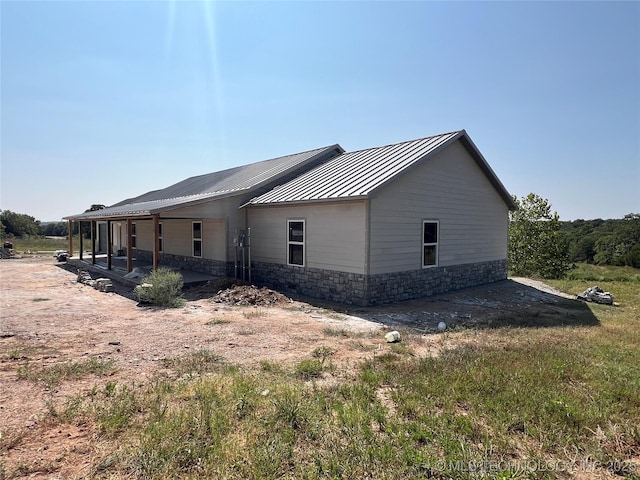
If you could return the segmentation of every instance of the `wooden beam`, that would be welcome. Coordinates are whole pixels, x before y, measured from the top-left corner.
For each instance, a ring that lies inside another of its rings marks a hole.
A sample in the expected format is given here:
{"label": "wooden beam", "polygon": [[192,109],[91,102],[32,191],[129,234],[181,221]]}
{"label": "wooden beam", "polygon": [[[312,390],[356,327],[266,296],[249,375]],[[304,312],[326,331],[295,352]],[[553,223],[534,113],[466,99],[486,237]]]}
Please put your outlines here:
{"label": "wooden beam", "polygon": [[132,236],[132,223],[131,218],[127,218],[127,224],[126,222],[127,232],[127,273],[131,272],[133,269],[133,259]]}
{"label": "wooden beam", "polygon": [[107,220],[107,268],[108,270],[112,270],[112,239],[111,224],[112,226],[111,220]]}
{"label": "wooden beam", "polygon": [[156,270],[159,264],[159,214],[155,214],[153,217],[153,246],[154,244],[153,251],[153,269]]}
{"label": "wooden beam", "polygon": [[96,260],[96,223],[93,219],[91,222],[91,248],[92,264],[94,264],[95,266]]}
{"label": "wooden beam", "polygon": [[80,260],[83,260],[83,255],[84,245],[83,240],[82,225],[82,221],[78,221],[79,233],[79,256]]}
{"label": "wooden beam", "polygon": [[70,257],[74,256],[73,255],[73,222],[72,220],[68,220],[68,229],[69,237],[68,252]]}

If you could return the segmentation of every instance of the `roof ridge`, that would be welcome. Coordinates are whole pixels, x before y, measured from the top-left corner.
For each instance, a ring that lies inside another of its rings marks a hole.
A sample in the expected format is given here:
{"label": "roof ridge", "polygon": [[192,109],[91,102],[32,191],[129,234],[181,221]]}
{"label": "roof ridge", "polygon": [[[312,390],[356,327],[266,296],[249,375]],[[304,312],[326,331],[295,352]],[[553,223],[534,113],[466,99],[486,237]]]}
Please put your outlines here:
{"label": "roof ridge", "polygon": [[350,151],[344,152],[344,154],[349,154],[379,149],[395,146],[403,144],[410,143],[437,137],[441,137],[449,135],[460,134],[466,131],[462,129],[449,132],[423,137],[415,138],[416,139],[402,141],[379,146],[366,148]]}

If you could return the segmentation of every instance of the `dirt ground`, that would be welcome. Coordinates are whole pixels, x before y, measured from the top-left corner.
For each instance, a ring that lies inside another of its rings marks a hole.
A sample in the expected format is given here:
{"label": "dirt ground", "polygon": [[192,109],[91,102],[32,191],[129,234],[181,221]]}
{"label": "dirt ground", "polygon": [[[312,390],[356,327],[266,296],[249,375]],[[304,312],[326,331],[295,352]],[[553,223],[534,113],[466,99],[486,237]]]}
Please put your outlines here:
{"label": "dirt ground", "polygon": [[25,471],[24,478],[82,478],[87,476],[89,465],[102,455],[96,433],[92,426],[52,425],[46,420],[50,405],[60,405],[71,396],[88,391],[96,384],[104,384],[107,379],[94,377],[65,382],[51,391],[41,384],[18,378],[17,369],[26,362],[37,368],[95,357],[115,361],[116,370],[108,380],[143,383],[164,369],[162,360],[203,349],[212,351],[229,363],[252,369],[267,360],[291,366],[312,354],[317,347],[327,345],[337,350],[333,360],[344,377],[359,362],[389,348],[383,336],[390,329],[400,330],[404,344],[417,356],[434,355],[455,340],[437,332],[438,322],[446,321],[448,331],[456,327],[492,328],[501,326],[507,317],[539,321],[542,326],[586,321],[562,294],[539,282],[522,279],[513,279],[449,294],[376,308],[353,308],[268,293],[269,306],[233,305],[214,301],[215,286],[196,288],[186,292],[187,301],[182,308],[160,309],[138,306],[129,287],[119,286],[116,293],[103,293],[77,282],[77,274],[49,257],[31,257],[0,261],[0,478],[11,473]]}

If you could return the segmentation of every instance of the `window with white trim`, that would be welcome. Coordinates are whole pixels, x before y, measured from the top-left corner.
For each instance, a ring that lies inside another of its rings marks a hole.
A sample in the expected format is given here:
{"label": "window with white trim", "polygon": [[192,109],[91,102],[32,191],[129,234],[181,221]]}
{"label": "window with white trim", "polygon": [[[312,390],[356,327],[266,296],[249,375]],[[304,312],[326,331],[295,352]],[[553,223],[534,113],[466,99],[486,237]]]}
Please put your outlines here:
{"label": "window with white trim", "polygon": [[192,233],[193,255],[195,257],[202,257],[202,222],[192,222]]}
{"label": "window with white trim", "polygon": [[439,221],[427,220],[423,220],[423,229],[422,242],[423,246],[422,251],[422,264],[423,268],[438,266],[438,250],[439,228]]}
{"label": "window with white trim", "polygon": [[304,266],[305,252],[305,220],[288,220],[287,223],[287,256],[288,254],[287,263],[289,265]]}
{"label": "window with white trim", "polygon": [[163,223],[159,221],[158,226],[158,246],[159,252],[163,252]]}
{"label": "window with white trim", "polygon": [[131,246],[132,248],[136,248],[137,246],[136,227],[136,223],[131,223]]}

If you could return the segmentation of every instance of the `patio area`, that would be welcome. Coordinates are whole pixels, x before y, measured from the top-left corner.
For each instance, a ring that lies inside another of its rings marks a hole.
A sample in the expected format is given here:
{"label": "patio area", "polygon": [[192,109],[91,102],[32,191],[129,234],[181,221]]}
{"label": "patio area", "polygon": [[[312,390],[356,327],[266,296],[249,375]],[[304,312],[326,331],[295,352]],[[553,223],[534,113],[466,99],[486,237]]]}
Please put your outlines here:
{"label": "patio area", "polygon": [[[132,272],[127,272],[127,256],[111,256],[111,263],[112,267],[110,271],[107,266],[107,254],[95,255],[95,263],[92,263],[92,259],[90,255],[81,259],[77,256],[68,259],[67,263],[81,269],[98,273],[102,276],[126,285],[134,287],[139,284],[143,277],[150,273],[154,267],[150,263],[141,261],[134,257],[132,262],[133,268]],[[190,287],[206,283],[207,282],[221,278],[220,277],[194,271],[181,269],[171,269],[178,272],[182,275],[185,287]]]}

